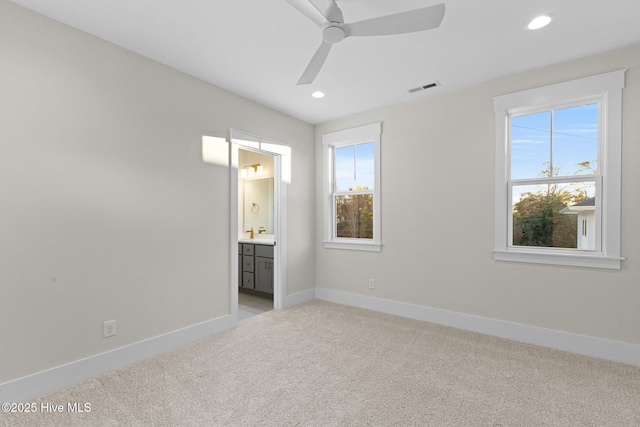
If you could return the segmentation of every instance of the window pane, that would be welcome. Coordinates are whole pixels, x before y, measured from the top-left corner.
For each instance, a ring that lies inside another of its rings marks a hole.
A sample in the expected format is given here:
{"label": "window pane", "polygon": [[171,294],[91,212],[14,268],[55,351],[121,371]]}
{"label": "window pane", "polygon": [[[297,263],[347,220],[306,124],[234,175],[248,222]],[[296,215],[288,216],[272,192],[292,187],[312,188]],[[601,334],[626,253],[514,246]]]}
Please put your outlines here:
{"label": "window pane", "polygon": [[374,187],[374,142],[366,143],[340,147],[335,149],[335,191],[340,192],[349,191],[372,190]]}
{"label": "window pane", "polygon": [[513,246],[529,246],[563,248],[574,248],[586,250],[595,250],[596,239],[595,234],[596,225],[595,186],[593,182],[578,182],[576,183],[562,183],[538,185],[514,186],[512,194],[513,206],[512,210],[513,220]]}
{"label": "window pane", "polygon": [[355,145],[340,147],[335,149],[335,163],[334,167],[335,183],[335,191],[341,192],[350,190],[354,187],[355,177]]}
{"label": "window pane", "polygon": [[541,177],[581,175],[595,174],[597,169],[598,145],[598,103],[584,105],[545,112],[515,117],[511,119],[510,135],[511,163],[511,179],[517,179]]}
{"label": "window pane", "polygon": [[511,118],[511,127],[510,131],[511,139],[511,178],[515,179],[530,178],[542,176],[549,176],[548,173],[544,174],[543,172],[548,169],[548,164],[550,160],[551,138],[551,112],[544,112]]}
{"label": "window pane", "polygon": [[358,195],[345,195],[335,196],[336,216],[336,237],[373,239],[373,194],[360,194]]}
{"label": "window pane", "polygon": [[598,104],[589,104],[570,108],[561,109],[554,112],[553,129],[553,163],[558,175],[562,176],[596,174],[598,151]]}
{"label": "window pane", "polygon": [[374,189],[374,142],[356,145],[356,177],[354,190],[370,190]]}

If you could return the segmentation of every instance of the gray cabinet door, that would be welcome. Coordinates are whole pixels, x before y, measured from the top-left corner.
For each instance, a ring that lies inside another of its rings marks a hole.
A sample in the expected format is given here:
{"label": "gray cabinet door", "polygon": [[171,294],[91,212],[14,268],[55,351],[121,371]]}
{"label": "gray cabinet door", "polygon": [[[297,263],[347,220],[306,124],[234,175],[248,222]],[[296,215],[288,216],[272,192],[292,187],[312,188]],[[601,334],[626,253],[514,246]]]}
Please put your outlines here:
{"label": "gray cabinet door", "polygon": [[256,290],[268,293],[273,294],[273,280],[274,276],[273,269],[273,258],[256,257],[256,267],[255,272],[256,276],[255,287]]}

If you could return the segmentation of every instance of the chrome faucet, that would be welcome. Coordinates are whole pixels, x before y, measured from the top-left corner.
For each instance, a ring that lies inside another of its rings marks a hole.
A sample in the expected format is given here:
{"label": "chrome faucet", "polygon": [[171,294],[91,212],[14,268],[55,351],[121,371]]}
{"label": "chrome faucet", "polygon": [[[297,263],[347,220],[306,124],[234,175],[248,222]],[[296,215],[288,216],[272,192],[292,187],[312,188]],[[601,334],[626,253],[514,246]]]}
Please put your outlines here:
{"label": "chrome faucet", "polygon": [[245,230],[245,232],[249,232],[250,233],[250,237],[248,238],[253,239],[254,239],[254,231],[252,226],[250,229],[251,230]]}

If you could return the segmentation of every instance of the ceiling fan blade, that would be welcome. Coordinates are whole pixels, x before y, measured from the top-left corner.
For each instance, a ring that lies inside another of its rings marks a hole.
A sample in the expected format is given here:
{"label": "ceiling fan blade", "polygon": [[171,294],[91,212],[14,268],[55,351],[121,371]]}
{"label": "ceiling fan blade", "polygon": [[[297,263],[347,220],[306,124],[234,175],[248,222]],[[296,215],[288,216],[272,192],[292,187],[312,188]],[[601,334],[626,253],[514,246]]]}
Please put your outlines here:
{"label": "ceiling fan blade", "polygon": [[297,85],[308,84],[312,83],[315,78],[318,74],[322,67],[327,57],[333,44],[323,41],[312,58],[310,62],[297,83]]}
{"label": "ceiling fan blade", "polygon": [[287,2],[318,25],[320,26],[324,24],[328,23],[327,19],[319,9],[317,9],[315,5],[308,0],[286,0]]}
{"label": "ceiling fan blade", "polygon": [[370,36],[400,34],[422,31],[437,28],[443,20],[445,9],[444,3],[400,13],[366,20],[348,24],[343,26],[347,36]]}

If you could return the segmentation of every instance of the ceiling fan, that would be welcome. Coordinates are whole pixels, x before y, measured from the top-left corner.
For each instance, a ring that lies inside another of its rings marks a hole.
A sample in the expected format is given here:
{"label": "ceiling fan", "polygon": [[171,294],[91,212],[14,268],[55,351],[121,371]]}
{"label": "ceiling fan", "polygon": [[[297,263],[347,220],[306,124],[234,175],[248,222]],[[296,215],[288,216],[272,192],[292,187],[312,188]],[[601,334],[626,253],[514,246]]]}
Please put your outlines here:
{"label": "ceiling fan", "polygon": [[322,67],[333,44],[342,41],[345,37],[358,36],[371,36],[401,34],[427,30],[439,27],[444,17],[445,7],[443,3],[414,10],[365,20],[357,22],[345,24],[342,12],[337,5],[335,0],[331,0],[329,6],[323,15],[310,0],[285,0],[291,5],[321,27],[323,40],[298,82],[297,85],[308,84],[312,83]]}

